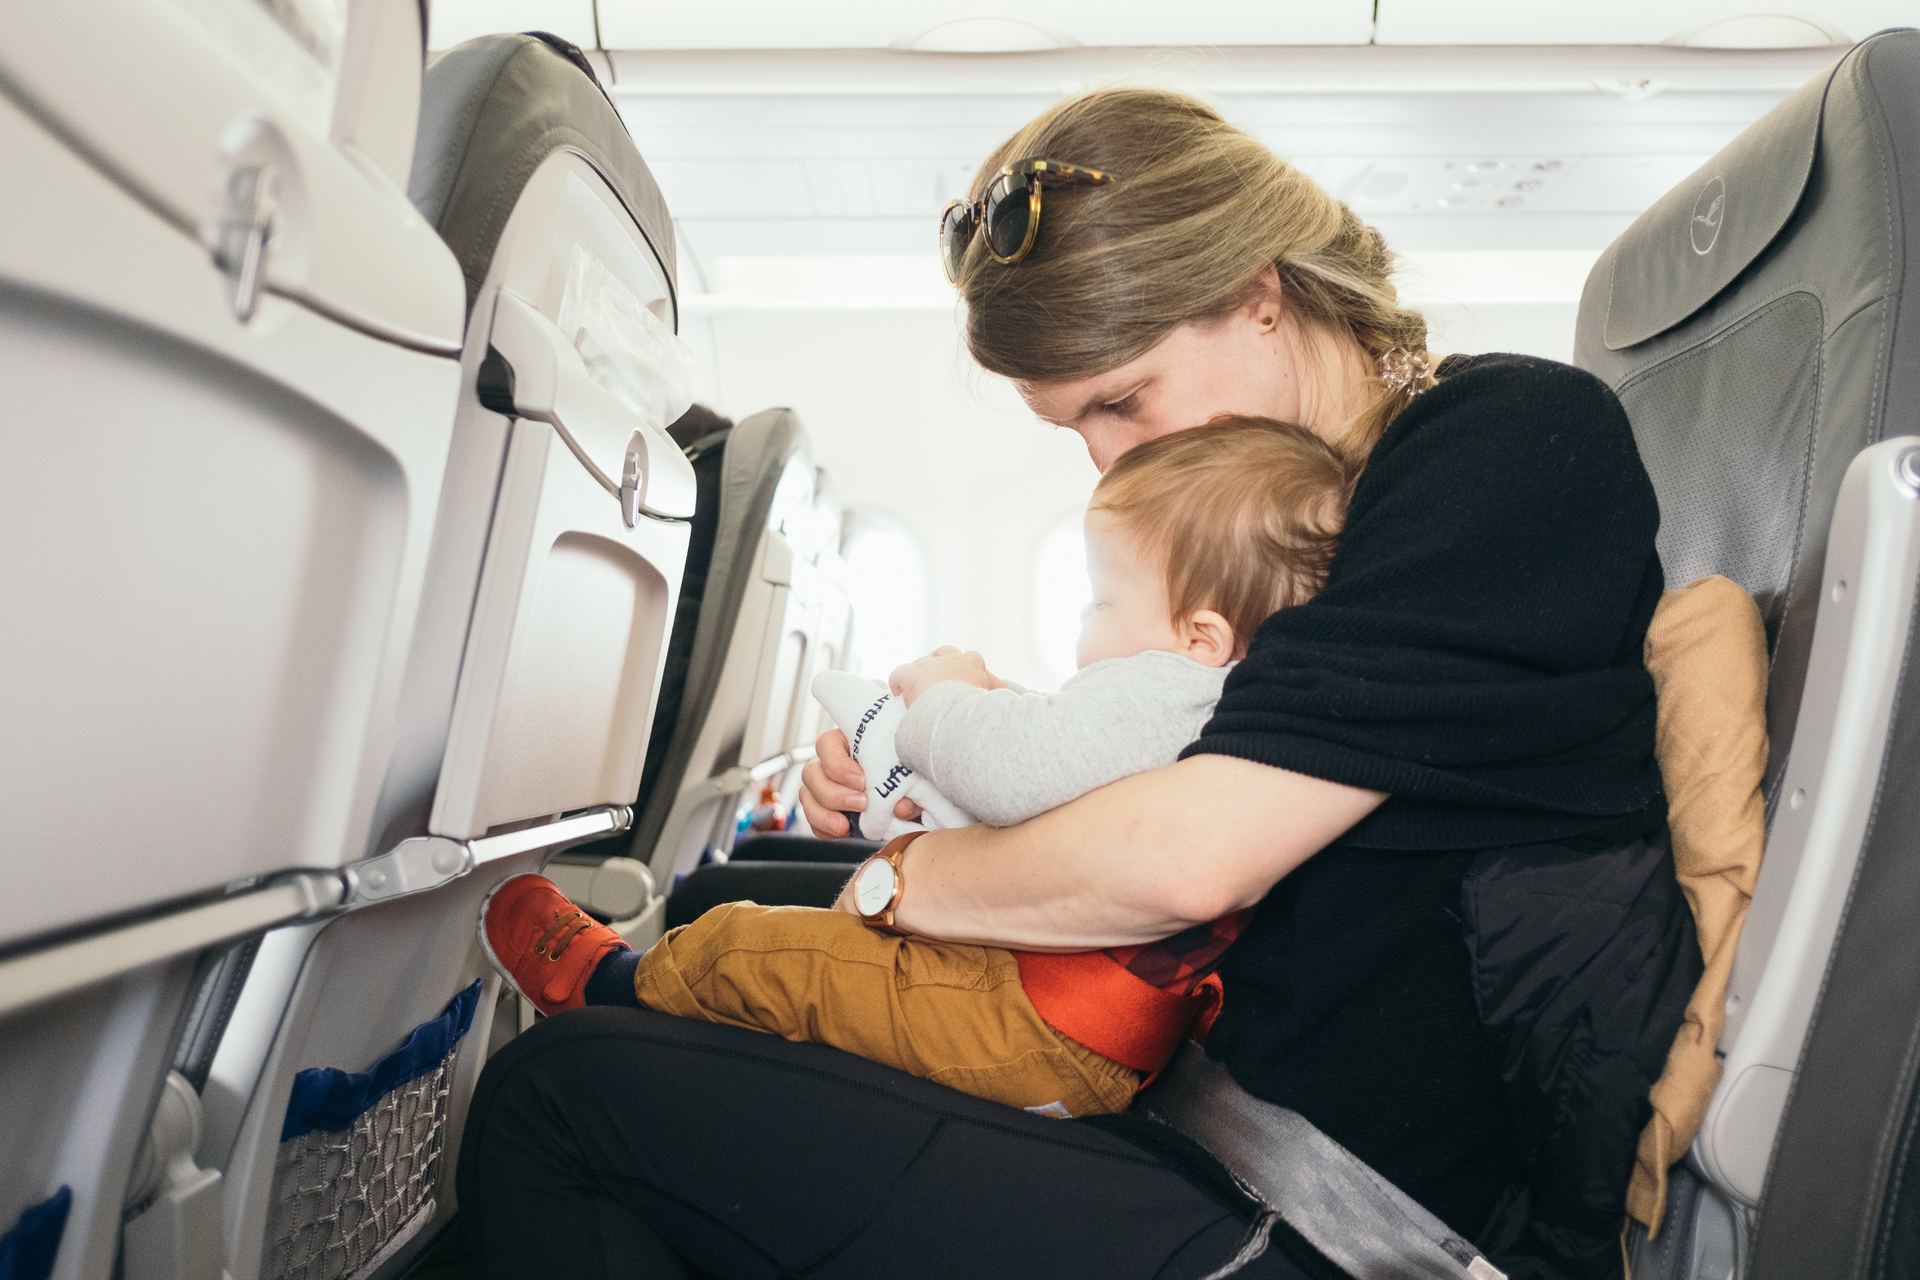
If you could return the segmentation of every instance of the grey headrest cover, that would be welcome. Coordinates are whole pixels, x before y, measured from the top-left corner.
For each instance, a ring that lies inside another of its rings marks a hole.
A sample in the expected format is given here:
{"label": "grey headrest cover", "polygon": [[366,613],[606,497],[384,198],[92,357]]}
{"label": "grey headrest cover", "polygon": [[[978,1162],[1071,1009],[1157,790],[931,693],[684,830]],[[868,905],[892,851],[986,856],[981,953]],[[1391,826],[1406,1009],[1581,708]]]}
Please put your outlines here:
{"label": "grey headrest cover", "polygon": [[1612,259],[1602,341],[1610,351],[1633,346],[1676,326],[1711,301],[1766,249],[1790,218],[1805,189],[1818,141],[1821,112],[1831,78],[1831,71],[1797,90],[1643,214],[1618,241]]}
{"label": "grey headrest cover", "polygon": [[459,261],[467,283],[469,307],[486,276],[500,236],[528,179],[547,157],[564,148],[579,153],[601,173],[634,218],[661,265],[673,295],[677,325],[677,282],[674,232],[665,201],[618,114],[594,79],[541,39],[517,35],[495,35],[464,42],[437,58],[424,74],[421,123],[408,193],[415,207],[438,230]]}

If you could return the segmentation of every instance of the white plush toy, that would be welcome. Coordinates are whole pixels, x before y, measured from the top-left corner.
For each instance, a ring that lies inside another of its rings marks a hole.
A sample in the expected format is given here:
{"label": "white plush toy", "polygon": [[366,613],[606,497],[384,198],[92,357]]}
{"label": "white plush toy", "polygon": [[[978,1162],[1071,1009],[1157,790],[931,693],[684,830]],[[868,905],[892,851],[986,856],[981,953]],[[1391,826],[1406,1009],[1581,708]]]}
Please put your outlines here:
{"label": "white plush toy", "polygon": [[[864,769],[868,784],[868,809],[854,816],[854,833],[869,839],[888,840],[907,831],[970,826],[975,820],[940,794],[927,779],[906,766],[895,752],[895,735],[906,709],[884,683],[844,672],[828,671],[817,674],[812,685],[813,694],[847,738],[853,759]],[[894,807],[903,797],[915,801],[924,812],[921,823],[897,818]]]}

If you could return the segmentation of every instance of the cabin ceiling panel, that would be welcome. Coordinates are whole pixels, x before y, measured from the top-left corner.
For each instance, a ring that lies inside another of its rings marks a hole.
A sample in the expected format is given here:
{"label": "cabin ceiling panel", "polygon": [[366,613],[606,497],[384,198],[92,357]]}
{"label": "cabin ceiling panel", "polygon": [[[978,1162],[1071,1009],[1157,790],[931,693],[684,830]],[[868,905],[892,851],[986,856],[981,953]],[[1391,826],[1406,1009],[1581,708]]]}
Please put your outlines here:
{"label": "cabin ceiling panel", "polygon": [[1099,5],[1080,0],[882,0],[835,0],[830,4],[797,5],[788,0],[741,0],[713,5],[668,4],[655,0],[599,0],[600,31],[607,48],[625,50],[712,49],[918,49],[934,52],[997,53],[1088,47],[1365,44],[1372,38],[1373,0],[1214,0],[1204,5],[1168,5],[1162,0],[1113,0]]}
{"label": "cabin ceiling panel", "polygon": [[[1632,100],[1589,91],[1585,94],[1227,95],[1223,112],[1369,218],[1465,224],[1483,232],[1435,231],[1425,242],[1464,249],[1520,233],[1514,224],[1529,218],[1636,215],[1779,99],[1777,93],[1675,94]],[[1049,100],[1031,95],[682,97],[617,92],[623,110],[678,219],[706,224],[747,222],[763,228],[795,223],[814,228],[769,251],[805,253],[809,242],[825,246],[823,223],[868,227],[897,220],[911,229],[910,248],[919,252],[946,201],[965,194],[983,157]],[[1542,233],[1547,245],[1566,243],[1558,233]]]}
{"label": "cabin ceiling panel", "polygon": [[[1296,164],[1423,154],[1438,158],[1711,154],[1780,99],[1780,92],[1690,93],[1627,99],[1589,91],[1583,94],[1228,94],[1217,99],[1223,113]],[[752,94],[707,97],[636,94],[624,81],[614,92],[643,154],[651,161],[773,161],[858,160],[900,169],[910,182],[923,183],[928,173],[940,174],[941,201],[958,194],[977,166],[1005,137],[1057,99],[1045,95],[855,96]]]}
{"label": "cabin ceiling panel", "polygon": [[1626,98],[1678,92],[1789,92],[1830,64],[1836,54],[1829,47],[1745,51],[1733,57],[1720,50],[1618,45],[1421,46],[1373,45],[1281,47],[1082,48],[999,57],[877,49],[619,50],[611,53],[619,94],[716,99],[741,96],[935,98],[1030,95],[1049,100],[1104,84],[1152,84],[1209,96],[1319,97],[1324,95],[1517,93],[1587,95],[1603,90]]}
{"label": "cabin ceiling panel", "polygon": [[1689,45],[1702,48],[1783,48],[1849,44],[1886,27],[1913,25],[1920,17],[1911,0],[1792,0],[1780,5],[1751,0],[1610,0],[1606,3],[1557,3],[1538,0],[1379,0],[1375,42],[1384,45]]}
{"label": "cabin ceiling panel", "polygon": [[588,50],[597,46],[593,0],[433,0],[429,7],[428,49],[438,52],[476,36],[501,32],[547,31]]}

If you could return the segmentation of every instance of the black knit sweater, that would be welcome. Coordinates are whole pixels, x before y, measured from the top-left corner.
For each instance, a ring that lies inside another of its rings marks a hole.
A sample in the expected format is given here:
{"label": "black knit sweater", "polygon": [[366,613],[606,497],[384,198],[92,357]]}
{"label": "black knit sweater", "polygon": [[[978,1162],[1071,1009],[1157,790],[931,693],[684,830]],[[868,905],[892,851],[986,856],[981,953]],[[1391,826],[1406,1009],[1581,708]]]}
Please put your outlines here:
{"label": "black knit sweater", "polygon": [[1465,1233],[1477,1231],[1511,1172],[1515,1153],[1493,1055],[1474,1006],[1459,915],[1461,875],[1476,850],[1621,841],[1657,828],[1665,813],[1653,751],[1654,699],[1641,648],[1663,581],[1653,542],[1659,518],[1653,492],[1617,399],[1586,372],[1518,354],[1450,359],[1439,383],[1393,420],[1376,447],[1354,496],[1346,532],[1320,597],[1270,618],[1227,683],[1215,716],[1190,752],[1231,755],[1390,794],[1377,812],[1274,887],[1222,967],[1229,998],[1207,1046],[1251,1092],[1295,1108]]}

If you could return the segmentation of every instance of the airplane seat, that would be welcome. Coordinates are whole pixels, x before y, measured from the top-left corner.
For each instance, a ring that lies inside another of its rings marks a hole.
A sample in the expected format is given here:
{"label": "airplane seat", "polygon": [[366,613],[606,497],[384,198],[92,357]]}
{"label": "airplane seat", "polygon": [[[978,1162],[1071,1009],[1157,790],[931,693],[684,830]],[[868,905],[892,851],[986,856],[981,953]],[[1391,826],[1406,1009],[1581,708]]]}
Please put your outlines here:
{"label": "airplane seat", "polygon": [[[785,776],[805,752],[795,737],[795,708],[817,615],[814,568],[803,558],[818,478],[798,416],[780,407],[751,415],[695,448],[695,469],[711,473],[718,497],[714,538],[688,648],[690,660],[666,747],[646,790],[635,794],[636,814],[630,838],[579,848],[550,869],[558,883],[613,921],[636,946],[647,946],[662,933],[665,898],[679,877],[730,850],[741,805],[767,781]],[[634,869],[639,883],[619,909],[593,902],[592,887],[615,864]]]}
{"label": "airplane seat", "polygon": [[[654,734],[650,736],[633,811],[643,813],[643,799],[653,794],[680,718],[719,527],[726,440],[736,423],[702,404],[693,404],[668,430],[694,468],[696,501],[683,580],[667,648]],[[625,834],[584,843],[559,856],[545,871],[572,899],[605,920],[620,922],[643,916],[657,894],[649,865],[632,857],[632,836]]]}
{"label": "airplane seat", "polygon": [[[677,725],[694,657],[698,625],[719,532],[726,443],[735,423],[704,406],[694,405],[669,429],[694,470],[697,493],[696,513],[692,523],[685,578],[669,642],[657,720],[664,730]],[[659,732],[650,739],[636,800],[650,794],[674,739],[672,732]]]}
{"label": "airplane seat", "polygon": [[809,509],[795,512],[788,522],[796,555],[784,653],[790,660],[778,669],[775,699],[784,699],[784,721],[776,710],[768,725],[785,724],[780,740],[795,746],[786,772],[763,778],[759,794],[747,797],[759,822],[761,815],[772,819],[773,825],[754,825],[737,829],[735,843],[725,851],[730,859],[743,844],[760,846],[754,857],[767,857],[766,835],[787,831],[787,823],[796,819],[801,768],[812,755],[812,743],[832,724],[823,707],[812,695],[813,678],[820,672],[842,668],[851,634],[852,612],[844,562],[839,555],[845,516],[829,475],[822,467],[813,473],[813,499]]}
{"label": "airplane seat", "polygon": [[460,265],[467,316],[444,491],[437,510],[423,619],[406,657],[395,758],[383,778],[363,857],[349,868],[349,909],[322,923],[264,938],[210,1071],[202,1151],[226,1169],[225,1250],[233,1274],[270,1277],[390,1274],[453,1212],[453,1173],[465,1108],[491,1042],[498,983],[475,937],[481,899],[506,876],[532,870],[567,845],[626,828],[648,746],[696,503],[694,473],[666,428],[687,407],[688,359],[679,341],[673,229],[663,200],[620,117],[577,49],[546,37],[498,36],[466,42],[436,59],[425,72],[411,198]]}
{"label": "airplane seat", "polygon": [[1660,553],[1671,588],[1716,572],[1736,580],[1759,601],[1770,638],[1768,845],[1727,994],[1722,1075],[1655,1242],[1637,1238],[1635,1277],[1805,1276],[1846,1270],[1830,1249],[1840,1225],[1877,1211],[1896,1145],[1914,1124],[1914,990],[1920,989],[1920,873],[1908,847],[1920,796],[1903,782],[1920,763],[1920,689],[1903,677],[1920,635],[1920,289],[1907,275],[1920,256],[1920,32],[1901,30],[1870,37],[1758,121],[1634,223],[1596,262],[1581,303],[1575,361],[1610,383],[1624,404],[1661,503]]}
{"label": "airplane seat", "polygon": [[0,820],[19,865],[0,901],[0,1253],[49,1259],[53,1277],[218,1275],[220,1175],[192,1163],[199,1097],[172,1064],[203,961],[234,940],[337,909],[392,750],[402,665],[421,611],[433,525],[452,435],[462,312],[458,265],[404,194],[417,121],[423,37],[419,5],[363,0],[311,9],[153,5],[137,0],[75,0],[0,10],[0,149],[10,169],[0,212],[0,372],[9,387],[0,466],[10,483],[0,514],[0,592],[10,620],[0,631]]}
{"label": "airplane seat", "polygon": [[[808,672],[800,685],[796,714],[795,742],[811,742],[831,726],[831,718],[811,693],[813,675],[821,671],[846,669],[852,637],[853,613],[847,566],[841,554],[846,525],[845,508],[824,468],[817,474],[813,548],[807,559],[816,568],[818,620],[815,625]],[[781,794],[789,804],[797,802],[798,780],[797,771]]]}
{"label": "airplane seat", "polygon": [[[724,861],[711,861],[678,878],[666,903],[662,925],[668,929],[690,922],[713,906],[747,897],[760,901],[800,905],[830,905],[854,864],[879,846],[876,842],[848,839],[825,841],[790,826],[798,811],[800,768],[812,754],[805,746],[830,726],[830,720],[810,691],[817,672],[843,669],[851,637],[852,611],[840,549],[844,531],[844,511],[824,470],[817,473],[811,526],[798,549],[807,568],[797,583],[809,605],[806,661],[792,685],[791,722],[786,739],[800,745],[784,775],[766,778],[779,824],[771,829],[740,829]],[[747,797],[755,813],[765,810],[754,795]]]}

